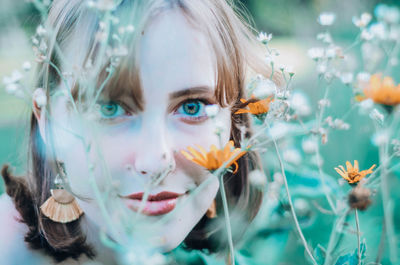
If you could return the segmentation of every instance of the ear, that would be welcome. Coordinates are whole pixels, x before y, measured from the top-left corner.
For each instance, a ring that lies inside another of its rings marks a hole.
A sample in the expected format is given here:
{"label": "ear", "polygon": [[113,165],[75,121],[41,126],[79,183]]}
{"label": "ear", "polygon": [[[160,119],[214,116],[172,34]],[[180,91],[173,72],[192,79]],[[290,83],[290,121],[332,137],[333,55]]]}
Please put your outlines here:
{"label": "ear", "polygon": [[46,126],[46,107],[47,99],[46,94],[42,88],[38,88],[34,91],[32,99],[33,112],[37,120],[41,137],[44,143],[46,143],[46,136],[45,132]]}

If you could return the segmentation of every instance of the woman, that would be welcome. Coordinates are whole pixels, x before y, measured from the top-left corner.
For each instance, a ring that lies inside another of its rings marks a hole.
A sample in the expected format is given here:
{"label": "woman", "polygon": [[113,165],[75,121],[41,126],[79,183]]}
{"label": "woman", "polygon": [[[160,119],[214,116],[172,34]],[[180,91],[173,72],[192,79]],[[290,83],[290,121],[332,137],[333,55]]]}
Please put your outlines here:
{"label": "woman", "polygon": [[[216,252],[227,250],[222,199],[218,190],[220,183],[211,172],[187,159],[181,150],[187,150],[188,146],[200,146],[208,150],[212,144],[223,148],[231,140],[239,148],[241,136],[250,137],[249,116],[234,114],[241,105],[240,99],[244,97],[246,74],[255,72],[270,76],[270,71],[258,57],[262,48],[234,10],[233,3],[224,1],[159,0],[145,1],[124,0],[117,3],[109,1],[56,0],[52,4],[45,29],[36,34],[45,45],[38,45],[38,79],[33,97],[30,137],[28,181],[13,176],[6,166],[2,172],[7,192],[14,204],[3,196],[2,201],[2,227],[11,226],[10,230],[1,229],[1,235],[17,243],[0,247],[10,264],[27,259],[32,263],[42,264],[55,262],[83,262],[91,259],[106,264],[117,263],[119,256],[105,247],[105,243],[126,246],[128,241],[133,249],[149,245],[167,253],[182,243],[189,248]],[[240,214],[230,220],[240,220],[240,226],[234,227],[234,242],[240,237],[257,212],[261,201],[261,191],[251,186],[248,180],[249,171],[260,167],[256,154],[249,151],[237,160],[237,165],[226,172],[223,179],[230,211]],[[205,108],[217,105],[219,110],[208,116]],[[63,203],[72,211],[65,215],[62,210]]]}

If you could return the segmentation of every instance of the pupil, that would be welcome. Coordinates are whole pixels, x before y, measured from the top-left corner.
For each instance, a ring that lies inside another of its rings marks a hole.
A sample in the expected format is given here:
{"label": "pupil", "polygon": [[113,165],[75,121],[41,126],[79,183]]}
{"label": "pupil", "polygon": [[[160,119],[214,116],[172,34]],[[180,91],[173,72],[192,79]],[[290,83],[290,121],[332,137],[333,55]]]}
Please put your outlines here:
{"label": "pupil", "polygon": [[107,115],[113,115],[115,112],[116,111],[115,104],[107,104],[109,105],[104,105],[103,108],[103,113]]}
{"label": "pupil", "polygon": [[199,110],[199,103],[195,102],[190,102],[192,103],[188,103],[184,105],[184,109],[186,113],[193,115],[197,113]]}

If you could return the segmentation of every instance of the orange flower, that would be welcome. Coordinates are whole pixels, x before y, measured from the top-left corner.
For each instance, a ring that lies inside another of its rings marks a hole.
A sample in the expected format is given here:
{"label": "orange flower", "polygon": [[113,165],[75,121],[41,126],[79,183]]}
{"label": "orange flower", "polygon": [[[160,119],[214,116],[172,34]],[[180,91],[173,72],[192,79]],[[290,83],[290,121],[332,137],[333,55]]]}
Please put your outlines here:
{"label": "orange flower", "polygon": [[354,168],[349,161],[346,161],[346,165],[347,169],[346,171],[343,166],[340,165],[338,169],[337,166],[335,169],[339,175],[340,174],[345,180],[347,180],[349,184],[353,184],[358,182],[362,179],[368,174],[371,174],[376,165],[375,164],[367,170],[359,171],[359,167],[358,162],[357,160],[354,160]]}
{"label": "orange flower", "polygon": [[272,96],[261,100],[257,99],[252,95],[251,99],[247,100],[242,98],[239,100],[244,104],[242,105],[247,106],[250,108],[248,109],[242,108],[235,112],[235,114],[250,113],[256,115],[258,115],[266,113],[269,111],[269,106],[272,100]]}
{"label": "orange flower", "polygon": [[392,78],[388,76],[381,78],[381,74],[373,74],[370,78],[368,85],[364,88],[364,92],[365,96],[372,99],[376,103],[393,106],[400,103],[400,83],[396,86]]}
{"label": "orange flower", "polygon": [[199,151],[191,147],[187,147],[189,153],[184,150],[181,150],[181,153],[189,160],[197,164],[206,168],[211,171],[215,170],[221,167],[227,161],[234,157],[226,166],[226,168],[230,167],[233,163],[235,166],[234,174],[237,172],[238,168],[237,160],[247,152],[238,148],[234,148],[234,144],[232,140],[225,145],[224,150],[217,149],[216,145],[212,145],[209,152],[206,152],[204,148],[198,145],[195,145],[198,147]]}

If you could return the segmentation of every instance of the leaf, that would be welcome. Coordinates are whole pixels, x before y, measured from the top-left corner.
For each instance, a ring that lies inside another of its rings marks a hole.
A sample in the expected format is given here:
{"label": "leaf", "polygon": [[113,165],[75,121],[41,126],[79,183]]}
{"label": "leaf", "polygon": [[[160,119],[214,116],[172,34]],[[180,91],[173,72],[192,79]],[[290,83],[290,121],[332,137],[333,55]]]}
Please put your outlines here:
{"label": "leaf", "polygon": [[[336,265],[357,265],[358,263],[358,247],[354,252],[353,254],[347,253],[349,254],[344,255],[339,257],[335,264]],[[365,240],[362,241],[364,242],[360,244],[361,256],[361,262],[365,257],[366,247]]]}

